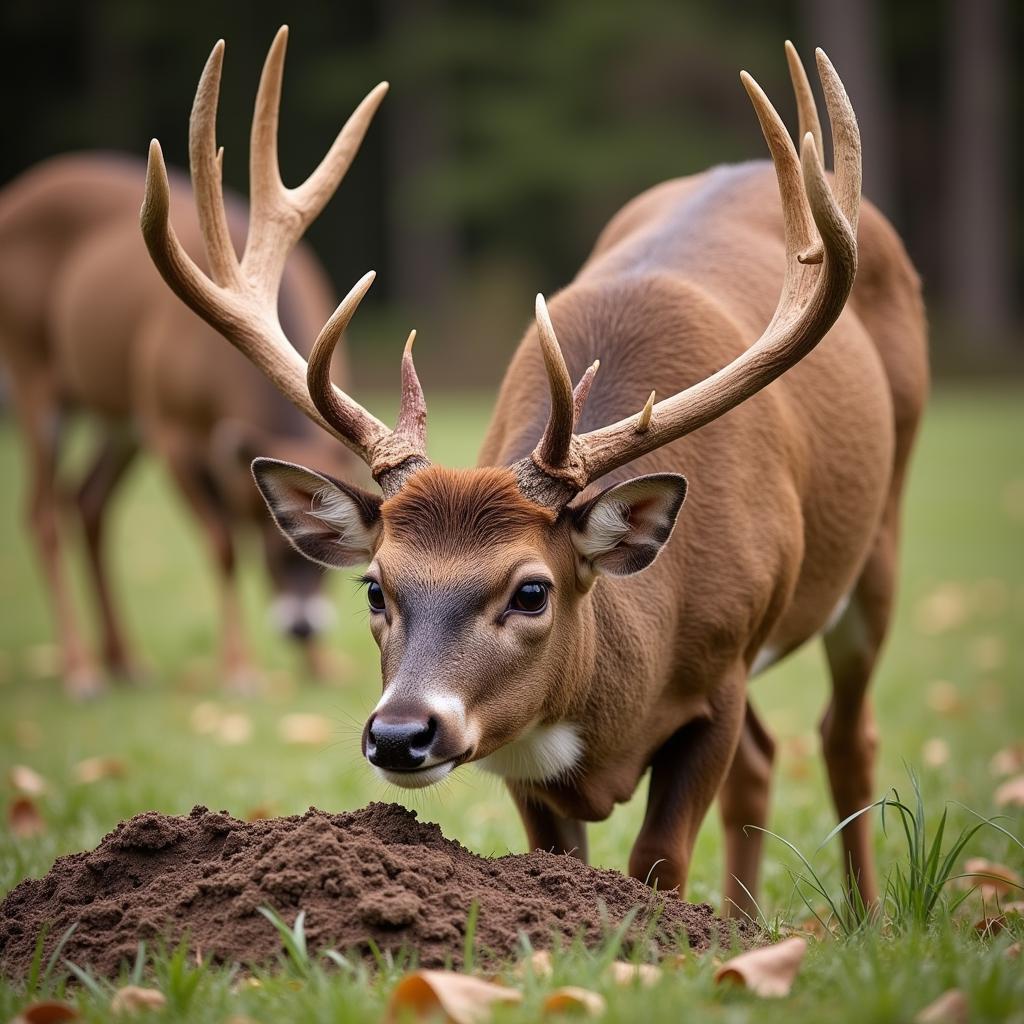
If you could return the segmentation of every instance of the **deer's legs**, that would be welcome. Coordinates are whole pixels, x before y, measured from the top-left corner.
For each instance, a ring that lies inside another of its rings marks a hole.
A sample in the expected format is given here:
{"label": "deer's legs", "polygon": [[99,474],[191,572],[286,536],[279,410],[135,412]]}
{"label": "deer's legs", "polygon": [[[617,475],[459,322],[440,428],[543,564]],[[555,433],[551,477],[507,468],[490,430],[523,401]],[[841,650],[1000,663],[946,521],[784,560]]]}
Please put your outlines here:
{"label": "deer's legs", "polygon": [[[874,798],[874,769],[877,744],[877,734],[867,691],[891,615],[894,584],[895,554],[895,518],[888,516],[842,616],[824,638],[834,693],[820,725],[824,755],[833,799],[840,821],[869,804]],[[845,871],[852,874],[865,905],[876,902],[878,893],[872,848],[873,821],[867,814],[848,824],[841,835]]]}
{"label": "deer's legs", "polygon": [[684,893],[693,848],[700,826],[730,767],[744,723],[745,703],[745,673],[737,672],[734,682],[725,681],[715,693],[716,704],[710,718],[696,720],[678,731],[658,750],[652,762],[649,792],[644,822],[630,855],[629,872],[634,877],[665,890],[679,886],[680,894]]}
{"label": "deer's legs", "polygon": [[120,433],[108,437],[102,443],[94,461],[79,487],[76,496],[76,502],[84,533],[94,587],[100,610],[103,633],[103,654],[106,667],[113,673],[124,678],[131,678],[134,673],[134,666],[128,650],[120,620],[115,607],[104,557],[104,545],[106,514],[110,499],[138,452],[138,446],[134,439]]}
{"label": "deer's legs", "polygon": [[247,693],[255,689],[256,675],[251,664],[244,639],[240,601],[238,596],[235,546],[229,521],[212,481],[206,473],[201,451],[187,439],[169,436],[165,431],[157,443],[181,492],[197,517],[206,536],[217,568],[221,611],[221,661],[227,687],[238,692]]}
{"label": "deer's legs", "polygon": [[92,696],[102,690],[102,682],[79,632],[70,589],[61,559],[61,544],[59,514],[59,498],[56,478],[59,447],[59,406],[53,381],[44,369],[12,374],[12,393],[27,455],[28,495],[26,507],[27,524],[38,552],[54,615],[65,691],[72,696],[80,698]]}
{"label": "deer's legs", "polygon": [[[725,853],[724,903],[723,910],[726,915],[754,916],[763,841],[762,829],[767,822],[775,744],[748,700],[742,729],[733,760],[719,794],[719,803],[724,831]],[[745,825],[756,827],[745,831]]]}
{"label": "deer's legs", "polygon": [[542,803],[531,799],[510,784],[509,789],[526,830],[530,850],[541,849],[561,853],[568,853],[586,862],[588,853],[585,822],[563,817]]}

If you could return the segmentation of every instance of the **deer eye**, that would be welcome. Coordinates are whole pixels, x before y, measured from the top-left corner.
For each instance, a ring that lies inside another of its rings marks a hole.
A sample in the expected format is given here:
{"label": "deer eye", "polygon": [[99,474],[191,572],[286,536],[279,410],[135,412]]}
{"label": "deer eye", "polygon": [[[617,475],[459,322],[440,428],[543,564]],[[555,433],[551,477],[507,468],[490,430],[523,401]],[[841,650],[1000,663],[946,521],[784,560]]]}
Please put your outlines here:
{"label": "deer eye", "polygon": [[513,595],[509,604],[509,611],[535,615],[540,613],[545,609],[548,599],[548,584],[536,581],[530,581],[521,585]]}
{"label": "deer eye", "polygon": [[385,602],[383,590],[378,582],[370,580],[367,585],[367,598],[370,609],[375,612],[383,612],[385,609]]}

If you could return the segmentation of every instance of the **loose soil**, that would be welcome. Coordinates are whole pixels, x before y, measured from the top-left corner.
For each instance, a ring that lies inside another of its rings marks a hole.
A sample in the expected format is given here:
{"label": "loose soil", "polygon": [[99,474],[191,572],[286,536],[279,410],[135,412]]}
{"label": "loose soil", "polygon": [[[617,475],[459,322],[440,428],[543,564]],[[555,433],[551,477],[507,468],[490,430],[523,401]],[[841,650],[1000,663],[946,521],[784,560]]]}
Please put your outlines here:
{"label": "loose soil", "polygon": [[148,812],[121,823],[92,851],[59,858],[45,878],[20,882],[0,904],[0,969],[16,977],[30,965],[38,935],[46,928],[46,955],[70,926],[78,923],[63,949],[62,957],[109,977],[135,956],[138,942],[176,944],[184,938],[194,952],[218,962],[267,963],[281,953],[280,936],[257,908],[272,907],[289,925],[304,910],[306,937],[311,950],[334,948],[370,956],[371,940],[382,950],[414,950],[421,966],[461,965],[469,905],[477,901],[476,950],[482,961],[513,957],[523,932],[538,950],[578,936],[590,946],[598,945],[637,907],[629,942],[645,942],[644,956],[674,950],[683,932],[694,949],[756,941],[754,929],[717,920],[709,906],[688,904],[671,894],[661,895],[615,871],[592,869],[571,857],[543,852],[483,859],[443,836],[438,826],[417,821],[415,813],[393,804],[375,803],[355,812],[332,814],[313,809],[303,815],[247,823],[197,805],[187,817]]}

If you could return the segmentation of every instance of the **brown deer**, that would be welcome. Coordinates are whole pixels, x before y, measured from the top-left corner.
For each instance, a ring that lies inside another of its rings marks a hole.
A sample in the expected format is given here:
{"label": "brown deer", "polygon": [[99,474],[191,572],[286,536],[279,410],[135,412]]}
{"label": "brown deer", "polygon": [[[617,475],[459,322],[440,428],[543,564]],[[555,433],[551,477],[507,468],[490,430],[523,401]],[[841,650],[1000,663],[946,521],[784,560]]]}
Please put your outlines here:
{"label": "brown deer", "polygon": [[[367,463],[384,496],[365,492],[317,471],[271,459],[256,459],[253,474],[279,527],[307,557],[330,568],[364,563],[371,629],[381,651],[383,695],[365,726],[362,751],[381,777],[402,787],[426,787],[470,761],[505,778],[532,845],[586,855],[585,822],[604,819],[652,771],[646,816],[630,858],[630,873],[666,887],[684,887],[696,834],[712,799],[719,794],[726,839],[725,906],[750,913],[760,858],[760,832],[767,815],[773,743],[747,698],[747,679],[815,636],[825,638],[834,691],[821,727],[835,809],[843,819],[871,801],[876,737],[866,692],[892,608],[901,489],[927,386],[925,328],[917,278],[896,234],[875,208],[860,208],[860,143],[855,117],[839,78],[821,50],[816,57],[835,140],[832,185],[822,169],[821,135],[807,78],[793,48],[787,45],[803,140],[798,155],[777,113],[751,77],[742,75],[775,165],[756,163],[714,169],[648,190],[614,217],[576,278],[546,307],[543,299],[504,380],[477,469],[454,471],[431,465],[425,450],[426,407],[407,343],[398,422],[393,431],[330,382],[330,354],[373,279],[367,274],[322,329],[306,365],[273,315],[280,267],[325,198],[317,188],[284,189],[277,170],[276,121],[283,51],[280,38],[270,52],[258,95],[252,140],[252,232],[240,263],[227,241],[214,124],[224,44],[215,46],[198,86],[191,126],[193,185],[211,269],[209,278],[185,255],[169,224],[169,191],[158,142],[152,142],[142,228],[152,257],[172,289],[258,365],[297,406]],[[846,864],[866,902],[877,899],[868,820],[861,815],[841,832]],[[685,468],[693,493],[673,532],[687,489]]]}
{"label": "brown deer", "polygon": [[[287,402],[247,360],[229,347],[213,341],[216,333],[170,294],[146,255],[136,221],[145,185],[145,165],[133,158],[82,154],[51,159],[23,174],[0,194],[0,349],[10,375],[12,397],[29,459],[28,520],[42,560],[54,608],[66,687],[77,696],[97,690],[102,678],[77,629],[61,559],[57,467],[60,442],[59,415],[70,408],[91,412],[102,426],[99,447],[70,505],[80,514],[102,627],[104,667],[116,676],[130,676],[136,668],[111,593],[104,555],[105,511],[142,443],[159,455],[206,534],[218,570],[222,618],[222,663],[228,686],[249,687],[256,677],[242,634],[235,583],[236,533],[249,523],[258,529],[275,595],[273,611],[279,627],[301,643],[314,671],[320,659],[314,636],[326,623],[331,607],[322,593],[322,572],[295,552],[268,521],[262,501],[252,488],[249,464],[256,453],[273,449],[284,459],[326,459],[340,471],[347,466],[335,446]],[[311,338],[333,308],[329,283],[309,249],[303,246],[292,253],[281,291],[281,313],[294,337]],[[352,150],[330,170],[339,179],[371,116],[367,108],[344,135]],[[202,245],[195,217],[185,225],[185,244],[198,254]],[[229,205],[235,236],[244,237],[244,205]],[[186,197],[187,181],[175,185]]]}

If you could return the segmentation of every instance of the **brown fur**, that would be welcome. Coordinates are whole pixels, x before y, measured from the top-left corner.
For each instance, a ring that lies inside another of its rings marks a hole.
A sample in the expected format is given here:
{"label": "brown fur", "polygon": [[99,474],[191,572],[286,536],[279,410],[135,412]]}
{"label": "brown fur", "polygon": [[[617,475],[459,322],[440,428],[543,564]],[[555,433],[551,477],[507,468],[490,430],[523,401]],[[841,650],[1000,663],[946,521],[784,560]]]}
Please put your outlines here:
{"label": "brown fur", "polygon": [[[127,157],[83,155],[55,158],[25,173],[0,193],[0,343],[25,444],[30,475],[29,525],[38,543],[54,607],[68,688],[83,693],[99,685],[92,658],[79,636],[60,560],[55,474],[59,442],[58,416],[73,409],[92,413],[104,428],[100,452],[77,493],[104,627],[104,655],[109,670],[121,674],[132,671],[132,661],[109,590],[102,550],[104,512],[111,495],[129,466],[140,440],[160,455],[208,537],[221,579],[224,669],[229,679],[242,683],[252,675],[234,592],[234,531],[247,522],[260,528],[276,587],[314,593],[318,579],[295,567],[291,551],[266,523],[247,468],[253,453],[267,449],[345,469],[352,466],[239,355],[171,295],[149,260],[137,226],[145,176],[142,162]],[[292,335],[308,345],[332,309],[329,284],[308,249],[295,252],[282,292],[280,312]],[[198,258],[203,250],[194,216],[179,218],[182,242]],[[185,215],[192,205],[187,183],[175,178],[175,206]],[[232,228],[239,241],[244,239],[244,209],[236,202],[231,208]]]}

